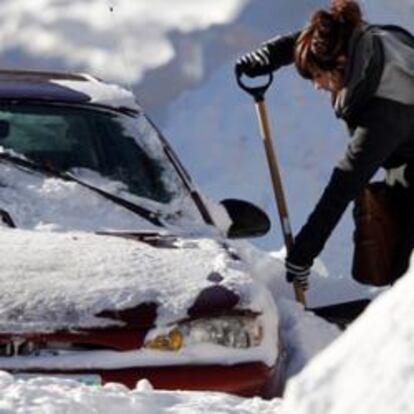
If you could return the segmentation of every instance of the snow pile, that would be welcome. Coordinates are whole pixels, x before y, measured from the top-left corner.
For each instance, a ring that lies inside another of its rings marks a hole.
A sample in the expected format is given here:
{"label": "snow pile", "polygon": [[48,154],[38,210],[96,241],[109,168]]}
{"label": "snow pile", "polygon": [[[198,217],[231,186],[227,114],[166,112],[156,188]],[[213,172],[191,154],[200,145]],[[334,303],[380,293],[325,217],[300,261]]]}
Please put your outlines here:
{"label": "snow pile", "polygon": [[[306,293],[306,300],[308,308],[318,307],[360,299],[373,298],[386,288],[371,287],[357,283],[351,276],[343,277],[329,274],[323,262],[319,259],[316,259],[309,280],[309,289]],[[235,246],[238,252],[249,265],[249,272],[268,287],[277,302],[282,298],[286,298],[295,301],[294,292],[291,284],[286,283],[286,274],[284,262],[286,252],[284,248],[276,252],[267,252],[256,247],[251,243],[244,241],[232,241],[231,244]]]}
{"label": "snow pile", "polygon": [[164,0],[142,1],[119,0],[115,1],[105,0],[74,1],[70,0],[34,2],[30,0],[3,0],[2,5],[2,13],[0,17],[0,54],[8,53],[16,59],[16,55],[27,53],[26,60],[49,62],[49,67],[60,61],[72,68],[76,68],[108,78],[124,82],[138,82],[145,72],[165,64],[175,57],[175,51],[169,35],[172,31],[187,33],[208,28],[212,25],[223,24],[232,19],[238,14],[245,0],[207,0],[194,2],[193,0],[175,0],[173,6]]}
{"label": "snow pile", "polygon": [[0,412],[5,413],[12,413],[21,414],[25,413],[70,414],[95,414],[122,414],[198,414],[204,412],[236,414],[277,414],[281,404],[280,400],[266,401],[257,398],[245,399],[218,393],[184,392],[167,392],[153,391],[150,385],[144,380],[140,381],[136,389],[131,391],[118,384],[108,384],[101,388],[96,388],[80,385],[68,380],[56,379],[32,379],[26,383],[14,379],[8,374],[0,371]]}
{"label": "snow pile", "polygon": [[360,318],[331,346],[317,357],[295,378],[288,384],[284,412],[299,414],[327,413],[346,414],[350,413],[361,414],[375,413],[380,414],[400,414],[413,412],[412,400],[414,393],[414,321],[412,317],[412,310],[414,306],[414,267],[389,291],[377,298]]}
{"label": "snow pile", "polygon": [[[249,243],[241,241],[231,243],[237,246],[237,251],[246,262],[252,275],[269,289],[277,306],[280,320],[279,324],[282,338],[288,358],[287,376],[290,377],[298,372],[316,355],[320,352],[339,336],[341,332],[338,327],[316,316],[310,311],[305,311],[302,305],[295,301],[292,285],[286,282],[284,262],[285,251],[269,254],[262,250],[256,248]],[[325,291],[334,293],[331,299],[336,297],[337,302],[345,301],[356,294],[349,288],[354,284],[349,280],[340,283],[336,280],[323,275],[323,264],[318,262],[314,268],[310,280],[310,290],[306,293],[307,307],[322,306],[330,303],[325,296]],[[359,287],[359,295],[371,296],[369,289]]]}

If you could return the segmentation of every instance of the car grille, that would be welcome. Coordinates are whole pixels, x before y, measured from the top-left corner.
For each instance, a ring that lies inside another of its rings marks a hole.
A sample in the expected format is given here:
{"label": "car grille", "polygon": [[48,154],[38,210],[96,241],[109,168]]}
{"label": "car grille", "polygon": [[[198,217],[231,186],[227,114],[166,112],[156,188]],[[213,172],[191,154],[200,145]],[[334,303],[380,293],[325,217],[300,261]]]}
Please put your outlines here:
{"label": "car grille", "polygon": [[52,355],[67,351],[107,350],[124,351],[136,350],[142,347],[146,332],[134,330],[93,330],[77,332],[65,332],[46,334],[20,335],[0,335],[0,357],[33,356],[44,354],[46,353]]}

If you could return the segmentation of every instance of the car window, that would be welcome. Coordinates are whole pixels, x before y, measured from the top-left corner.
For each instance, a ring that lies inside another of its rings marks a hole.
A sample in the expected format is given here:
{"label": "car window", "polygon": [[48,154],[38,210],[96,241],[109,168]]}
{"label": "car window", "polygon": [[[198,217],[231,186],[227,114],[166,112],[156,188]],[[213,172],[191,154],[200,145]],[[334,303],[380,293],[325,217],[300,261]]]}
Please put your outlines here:
{"label": "car window", "polygon": [[[86,126],[86,120],[74,114],[60,113],[56,111],[45,111],[39,108],[0,109],[0,121],[3,126],[0,138],[0,145],[18,152],[35,161],[44,163],[58,170],[67,170],[74,166],[86,166],[93,169],[99,169],[98,159],[93,147],[90,132]],[[75,129],[79,132],[74,134]]]}
{"label": "car window", "polygon": [[160,162],[152,158],[142,149],[137,141],[127,134],[119,121],[118,116],[110,112],[97,111],[79,108],[60,107],[33,105],[0,106],[0,146],[13,150],[37,162],[60,171],[65,171],[76,168],[84,168],[95,171],[107,178],[125,183],[129,191],[133,194],[162,203],[168,203],[172,197],[172,193],[162,179],[163,168]]}
{"label": "car window", "polygon": [[135,138],[129,135],[117,118],[101,117],[96,117],[94,121],[100,148],[102,152],[104,161],[104,171],[105,175],[117,181],[128,183],[129,190],[134,194],[147,198],[153,199],[159,202],[167,203],[171,201],[172,195],[167,189],[162,179],[164,169],[161,162],[149,156],[141,147]]}

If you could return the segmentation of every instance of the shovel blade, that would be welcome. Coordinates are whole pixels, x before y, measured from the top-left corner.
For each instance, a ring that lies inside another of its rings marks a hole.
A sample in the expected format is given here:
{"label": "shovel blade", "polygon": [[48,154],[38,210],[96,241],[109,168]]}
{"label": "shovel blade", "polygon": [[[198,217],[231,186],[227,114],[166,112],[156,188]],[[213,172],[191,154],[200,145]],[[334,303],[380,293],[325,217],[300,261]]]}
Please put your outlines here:
{"label": "shovel blade", "polygon": [[370,299],[361,299],[352,301],[334,304],[316,308],[312,308],[306,309],[314,313],[318,316],[328,321],[337,325],[342,329],[344,329],[352,322],[364,311],[371,301]]}

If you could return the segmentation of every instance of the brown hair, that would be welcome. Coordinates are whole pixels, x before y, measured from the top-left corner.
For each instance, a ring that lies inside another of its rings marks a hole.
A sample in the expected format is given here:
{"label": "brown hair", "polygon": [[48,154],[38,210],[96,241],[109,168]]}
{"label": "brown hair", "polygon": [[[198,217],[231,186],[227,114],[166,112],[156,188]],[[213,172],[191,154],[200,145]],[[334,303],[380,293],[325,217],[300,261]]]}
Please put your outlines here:
{"label": "brown hair", "polygon": [[311,17],[309,25],[302,31],[296,42],[294,57],[296,67],[301,76],[307,79],[312,79],[313,74],[316,70],[327,71],[339,71],[343,73],[344,69],[338,61],[338,58],[342,55],[347,55],[348,43],[350,37],[354,29],[362,24],[362,15],[360,7],[355,1],[349,0],[331,0],[331,4],[329,10],[321,9],[316,11]]}

